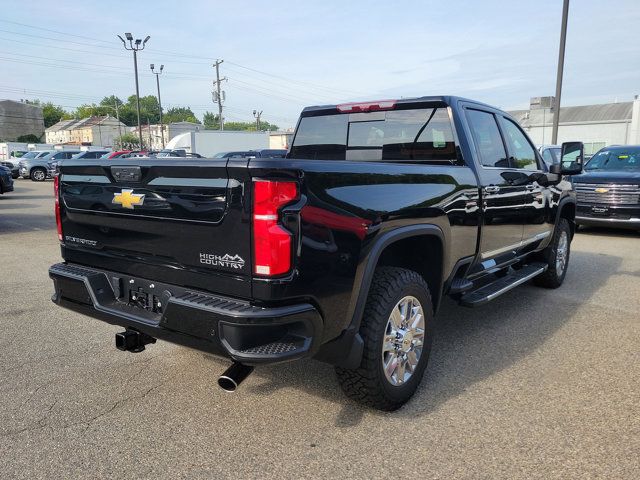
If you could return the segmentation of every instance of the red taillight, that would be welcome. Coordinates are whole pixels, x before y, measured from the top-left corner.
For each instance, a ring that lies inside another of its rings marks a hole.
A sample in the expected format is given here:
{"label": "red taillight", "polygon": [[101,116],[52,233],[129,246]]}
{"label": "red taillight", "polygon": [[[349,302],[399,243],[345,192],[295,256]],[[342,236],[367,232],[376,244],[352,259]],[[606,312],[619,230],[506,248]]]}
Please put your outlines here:
{"label": "red taillight", "polygon": [[291,246],[291,234],[278,224],[278,214],[281,207],[298,197],[297,183],[288,181],[272,181],[254,180],[253,215],[254,259],[254,273],[258,275],[271,276],[287,273],[291,268],[292,251]]}
{"label": "red taillight", "polygon": [[358,113],[375,111],[390,110],[395,109],[398,100],[377,100],[379,101],[363,102],[356,102],[337,105],[337,110],[342,113]]}
{"label": "red taillight", "polygon": [[54,175],[54,185],[55,207],[55,216],[57,228],[58,237],[59,241],[63,241],[61,218],[60,212],[59,189],[59,175]]}

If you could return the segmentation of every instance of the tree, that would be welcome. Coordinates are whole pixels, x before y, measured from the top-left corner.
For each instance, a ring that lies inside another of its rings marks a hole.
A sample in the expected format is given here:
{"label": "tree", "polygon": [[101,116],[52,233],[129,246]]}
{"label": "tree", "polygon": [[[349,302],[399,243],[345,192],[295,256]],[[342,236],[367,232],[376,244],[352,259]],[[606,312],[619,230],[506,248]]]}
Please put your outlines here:
{"label": "tree", "polygon": [[206,129],[218,130],[220,128],[219,119],[219,115],[211,112],[206,111],[203,116],[203,123]]}
{"label": "tree", "polygon": [[62,119],[68,118],[72,118],[69,113],[59,106],[55,105],[51,102],[42,103],[38,98],[34,100],[26,100],[25,103],[42,107],[43,111],[44,126],[47,128],[53,125],[58,122]]}
{"label": "tree", "polygon": [[42,105],[43,110],[43,114],[45,129],[53,125],[63,119],[71,117],[70,115],[64,108],[55,105],[51,102],[47,102]]}
{"label": "tree", "polygon": [[[159,105],[156,97],[152,95],[140,97],[140,119],[142,124],[150,123],[153,124],[159,123]],[[133,126],[137,126],[137,113],[136,96],[132,95],[128,97],[127,102],[124,106],[125,113],[127,120],[129,117],[129,110],[131,113],[132,120],[131,123],[124,122],[128,125]]]}
{"label": "tree", "polygon": [[188,107],[173,107],[167,111],[162,120],[166,123],[178,122],[183,121],[191,122],[200,124],[201,123],[196,117],[192,110]]}
{"label": "tree", "polygon": [[[225,122],[224,126],[225,130],[256,131],[256,122]],[[269,123],[265,121],[260,121],[260,131],[276,131],[280,128],[277,125]]]}
{"label": "tree", "polygon": [[116,103],[119,106],[125,105],[124,104],[120,98],[114,95],[110,95],[105,97],[101,100],[100,105],[115,107]]}
{"label": "tree", "polygon": [[130,133],[126,133],[121,136],[114,139],[114,148],[121,150],[141,150],[139,138],[137,135]]}
{"label": "tree", "polygon": [[22,135],[18,137],[17,137],[16,141],[18,142],[25,143],[39,143],[42,139],[36,135],[32,134],[28,134],[26,135]]}
{"label": "tree", "polygon": [[[225,130],[238,131],[256,131],[256,122],[225,122],[224,127]],[[219,115],[208,111],[203,116],[203,122],[206,129],[219,129]],[[260,131],[275,131],[279,129],[277,125],[269,123],[265,121],[260,121]]]}

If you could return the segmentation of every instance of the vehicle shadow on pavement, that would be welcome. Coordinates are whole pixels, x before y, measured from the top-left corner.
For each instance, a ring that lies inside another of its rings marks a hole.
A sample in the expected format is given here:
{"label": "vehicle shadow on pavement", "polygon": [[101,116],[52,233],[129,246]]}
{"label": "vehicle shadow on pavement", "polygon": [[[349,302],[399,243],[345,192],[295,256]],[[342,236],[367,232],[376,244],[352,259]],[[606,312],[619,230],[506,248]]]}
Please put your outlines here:
{"label": "vehicle shadow on pavement", "polygon": [[55,219],[53,213],[44,215],[40,214],[32,215],[28,214],[24,215],[20,215],[11,213],[6,213],[4,210],[4,205],[0,204],[0,235],[46,230],[55,230],[56,228]]}
{"label": "vehicle shadow on pavement", "polygon": [[[536,287],[531,284],[517,288],[483,307],[472,309],[462,308],[449,298],[445,300],[436,319],[435,337],[427,372],[414,398],[397,412],[391,413],[378,412],[361,406],[345,397],[341,391],[331,366],[312,361],[295,362],[282,366],[262,367],[256,372],[267,381],[250,389],[251,394],[268,396],[280,389],[301,389],[329,401],[343,404],[334,424],[340,428],[347,428],[359,424],[365,414],[383,417],[390,415],[413,417],[431,412],[449,400],[458,396],[474,385],[511,366],[538,349],[575,314],[576,310],[590,299],[619,269],[623,259],[614,256],[573,251],[571,255],[571,266],[564,284],[559,290],[548,290]],[[589,278],[588,283],[579,280]]]}

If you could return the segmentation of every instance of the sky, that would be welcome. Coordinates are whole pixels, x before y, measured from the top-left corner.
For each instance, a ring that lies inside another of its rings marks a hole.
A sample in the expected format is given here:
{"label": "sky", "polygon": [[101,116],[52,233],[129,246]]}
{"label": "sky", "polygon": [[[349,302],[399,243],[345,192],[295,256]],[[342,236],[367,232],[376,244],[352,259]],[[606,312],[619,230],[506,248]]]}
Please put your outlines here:
{"label": "sky", "polygon": [[[225,121],[253,121],[253,110],[262,111],[262,119],[284,128],[293,127],[303,106],[351,101],[449,94],[473,98],[508,110],[528,107],[530,97],[554,95],[562,6],[562,0],[403,1],[353,0],[296,1],[190,0],[181,2],[145,1],[26,1],[0,0],[0,99],[37,98],[71,108],[114,94],[124,99],[135,92],[132,53],[125,50],[116,35],[130,32],[137,38],[151,37],[138,59],[141,95],[156,95],[156,84],[148,64],[165,65],[160,81],[163,109],[189,105],[200,119],[205,111],[218,112],[211,95],[215,71],[211,63],[220,58],[226,96]],[[562,100],[564,106],[631,100],[640,90],[640,2],[636,0],[572,0],[570,5]]]}

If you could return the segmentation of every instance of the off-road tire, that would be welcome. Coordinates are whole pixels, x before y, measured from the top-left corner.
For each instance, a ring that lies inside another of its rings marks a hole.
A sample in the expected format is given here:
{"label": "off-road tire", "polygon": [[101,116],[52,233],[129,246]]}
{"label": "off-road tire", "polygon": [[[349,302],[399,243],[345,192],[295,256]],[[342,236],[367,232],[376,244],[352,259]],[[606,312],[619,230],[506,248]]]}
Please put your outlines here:
{"label": "off-road tire", "polygon": [[[347,396],[367,406],[386,411],[396,410],[409,400],[415,392],[422,378],[427,365],[431,347],[433,326],[433,308],[429,289],[422,276],[411,270],[394,267],[379,267],[375,271],[361,323],[360,332],[364,342],[363,358],[359,367],[355,369],[335,368],[340,385]],[[388,321],[392,310],[401,299],[409,295],[415,297],[421,304],[425,321],[423,348],[416,368],[409,379],[402,385],[394,385],[387,380],[382,365],[382,346]]]}
{"label": "off-road tire", "polygon": [[[571,231],[568,220],[564,218],[560,218],[559,222],[554,232],[553,237],[550,243],[541,253],[541,261],[547,264],[548,268],[544,273],[534,278],[534,284],[541,287],[553,289],[560,287],[562,285],[568,269],[570,257]],[[560,273],[557,269],[557,264],[558,244],[563,233],[567,235],[567,246],[565,266]]]}

